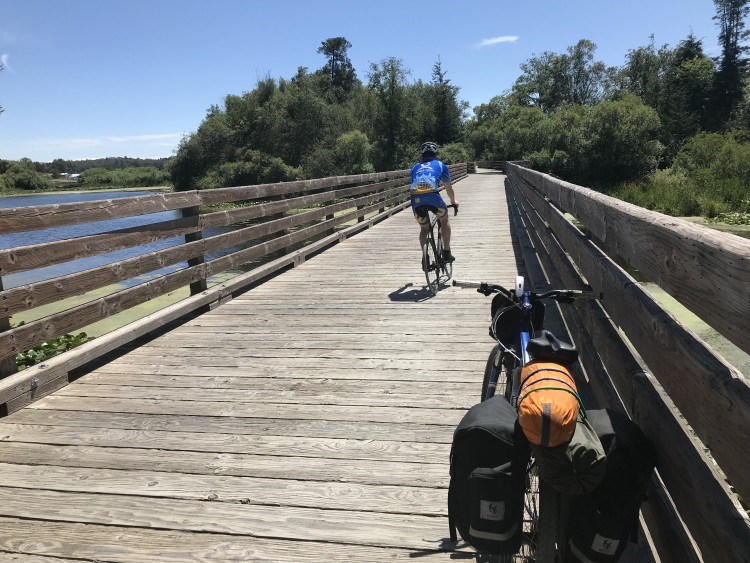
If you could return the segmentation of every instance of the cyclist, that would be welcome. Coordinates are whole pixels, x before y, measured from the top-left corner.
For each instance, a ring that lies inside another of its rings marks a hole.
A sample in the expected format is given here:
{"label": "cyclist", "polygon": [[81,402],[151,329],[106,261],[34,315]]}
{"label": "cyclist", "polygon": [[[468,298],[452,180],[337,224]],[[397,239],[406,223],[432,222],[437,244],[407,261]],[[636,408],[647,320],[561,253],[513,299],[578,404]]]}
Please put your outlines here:
{"label": "cyclist", "polygon": [[428,209],[436,214],[441,222],[444,248],[443,257],[446,262],[453,262],[455,259],[450,250],[451,231],[447,206],[438,192],[442,181],[452,205],[458,205],[452,185],[448,167],[441,161],[437,159],[438,145],[433,142],[425,142],[420,146],[421,160],[412,167],[411,174],[411,204],[415,217],[421,228],[419,238],[421,249],[426,241],[429,228]]}

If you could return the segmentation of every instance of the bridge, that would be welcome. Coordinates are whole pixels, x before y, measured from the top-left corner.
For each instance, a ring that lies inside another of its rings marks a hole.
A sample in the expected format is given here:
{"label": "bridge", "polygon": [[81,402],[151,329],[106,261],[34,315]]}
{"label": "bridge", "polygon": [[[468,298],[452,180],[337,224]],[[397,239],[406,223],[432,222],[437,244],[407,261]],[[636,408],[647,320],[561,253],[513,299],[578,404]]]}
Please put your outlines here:
{"label": "bridge", "polygon": [[[193,192],[173,193],[0,211],[0,233],[10,234],[85,223],[99,229],[76,237],[0,249],[0,274],[3,278],[89,257],[117,257],[86,269],[8,287],[2,291],[0,417],[0,553],[10,561],[184,561],[188,560],[363,561],[470,558],[470,548],[448,542],[447,509],[448,457],[453,430],[467,408],[477,402],[485,362],[492,343],[487,334],[489,302],[475,292],[445,286],[432,298],[424,286],[414,220],[406,208],[408,171],[403,171]],[[602,297],[552,314],[555,330],[566,330],[583,352],[577,377],[589,403],[627,412],[660,450],[658,468],[642,511],[640,551],[630,560],[697,561],[748,561],[750,526],[740,499],[750,498],[750,482],[745,467],[750,444],[750,397],[746,377],[666,312],[619,264],[627,264],[662,287],[745,353],[750,349],[750,242],[631,206],[512,163],[502,163],[502,172],[483,162],[478,169],[460,163],[451,167],[461,211],[452,222],[455,278],[509,282],[521,271],[539,291],[549,286],[590,287]],[[14,374],[14,356],[39,344],[131,311],[139,318],[62,354]],[[116,228],[118,218],[143,218],[141,225]],[[13,319],[39,311],[22,325]],[[128,258],[115,253],[136,249]]]}

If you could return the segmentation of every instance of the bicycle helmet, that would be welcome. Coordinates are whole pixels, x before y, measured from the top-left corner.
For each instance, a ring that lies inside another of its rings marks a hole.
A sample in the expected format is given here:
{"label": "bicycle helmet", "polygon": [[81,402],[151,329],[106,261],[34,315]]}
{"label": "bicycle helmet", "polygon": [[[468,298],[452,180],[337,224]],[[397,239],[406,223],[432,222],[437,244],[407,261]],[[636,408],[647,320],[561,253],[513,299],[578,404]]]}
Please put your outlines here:
{"label": "bicycle helmet", "polygon": [[433,142],[426,142],[421,145],[420,150],[420,154],[425,155],[423,154],[427,153],[437,154],[438,150],[438,145]]}

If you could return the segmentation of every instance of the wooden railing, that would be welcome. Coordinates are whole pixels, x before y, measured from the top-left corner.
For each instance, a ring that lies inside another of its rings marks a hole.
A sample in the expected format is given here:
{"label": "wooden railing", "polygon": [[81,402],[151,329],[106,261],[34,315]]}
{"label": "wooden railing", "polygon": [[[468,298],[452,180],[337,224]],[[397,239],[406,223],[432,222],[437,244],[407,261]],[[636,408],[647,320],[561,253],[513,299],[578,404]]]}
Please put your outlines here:
{"label": "wooden railing", "polygon": [[502,171],[506,171],[506,161],[477,161],[476,166],[480,168],[492,169]]}
{"label": "wooden railing", "polygon": [[[750,444],[750,388],[744,376],[668,313],[625,271],[610,256],[626,261],[745,352],[750,352],[750,241],[646,210],[509,162],[507,168],[521,245],[540,260],[550,284],[571,287],[590,286],[602,300],[582,302],[562,310],[571,334],[582,352],[581,360],[599,404],[629,413],[654,443],[658,452],[658,476],[652,480],[649,497],[642,511],[662,561],[749,561],[750,521],[737,496],[750,501],[750,472],[747,467]],[[586,234],[565,217],[567,212],[583,225]],[[545,283],[540,269],[532,277],[536,283]]]}
{"label": "wooden railing", "polygon": [[[66,384],[71,370],[188,313],[223,302],[253,284],[285,268],[299,264],[309,256],[408,206],[409,169],[389,172],[335,177],[303,181],[151,195],[0,210],[0,234],[17,233],[179,210],[179,218],[85,236],[0,250],[0,290],[2,277],[177,237],[182,243],[101,266],[0,291],[0,360],[7,376],[0,383],[0,408],[8,413]],[[186,286],[192,296],[55,358],[12,375],[16,354]],[[75,296],[82,296],[126,282],[130,286],[19,326],[12,326],[11,316]],[[233,271],[252,262],[255,267],[209,289],[207,279],[221,272]],[[454,182],[467,176],[466,163],[449,166]],[[169,271],[134,285],[134,279],[170,266]],[[233,208],[219,211],[204,211],[206,205],[239,204]],[[225,228],[225,232],[208,236],[207,229]]]}

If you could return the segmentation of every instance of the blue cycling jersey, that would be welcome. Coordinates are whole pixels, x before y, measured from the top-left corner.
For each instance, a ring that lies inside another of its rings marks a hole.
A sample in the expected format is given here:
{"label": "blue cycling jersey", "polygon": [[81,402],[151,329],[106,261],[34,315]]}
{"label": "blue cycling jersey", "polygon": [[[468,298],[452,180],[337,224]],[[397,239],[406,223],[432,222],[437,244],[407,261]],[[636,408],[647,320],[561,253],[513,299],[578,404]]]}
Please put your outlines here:
{"label": "blue cycling jersey", "polygon": [[448,167],[439,160],[435,159],[430,161],[417,163],[413,167],[411,171],[411,194],[414,195],[418,194],[435,193],[439,191],[440,182],[451,182],[450,173]]}

